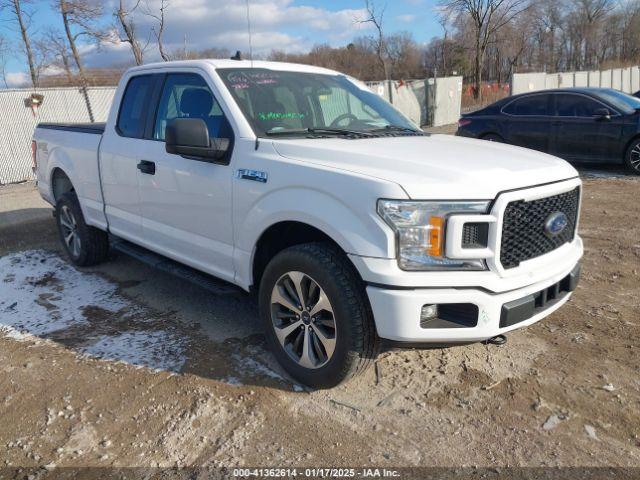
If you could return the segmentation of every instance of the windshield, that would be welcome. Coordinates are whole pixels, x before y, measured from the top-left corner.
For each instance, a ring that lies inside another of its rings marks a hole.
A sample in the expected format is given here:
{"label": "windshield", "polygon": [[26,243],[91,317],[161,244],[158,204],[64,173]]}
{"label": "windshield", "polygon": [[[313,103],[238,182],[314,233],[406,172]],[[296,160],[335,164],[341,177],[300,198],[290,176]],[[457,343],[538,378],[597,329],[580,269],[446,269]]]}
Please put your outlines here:
{"label": "windshield", "polygon": [[636,109],[640,109],[640,99],[613,89],[605,89],[598,92],[598,94],[602,99],[626,114],[630,114],[635,113]]}
{"label": "windshield", "polygon": [[316,134],[327,136],[345,133],[365,134],[376,132],[388,132],[414,134],[421,131],[398,111],[380,97],[369,91],[362,90],[344,76],[261,69],[237,68],[239,69],[218,69],[219,74],[258,136],[290,136]]}

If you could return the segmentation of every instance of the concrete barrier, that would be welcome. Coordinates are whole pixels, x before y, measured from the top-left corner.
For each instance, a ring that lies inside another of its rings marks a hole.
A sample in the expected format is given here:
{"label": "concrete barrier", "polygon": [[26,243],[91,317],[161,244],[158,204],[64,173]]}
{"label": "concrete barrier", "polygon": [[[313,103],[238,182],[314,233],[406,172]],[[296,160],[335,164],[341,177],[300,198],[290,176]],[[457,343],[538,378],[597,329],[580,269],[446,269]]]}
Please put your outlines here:
{"label": "concrete barrier", "polygon": [[463,77],[440,77],[426,79],[406,81],[393,81],[367,82],[367,86],[375,93],[379,95],[389,102],[417,125],[422,126],[441,126],[457,122],[461,113]]}

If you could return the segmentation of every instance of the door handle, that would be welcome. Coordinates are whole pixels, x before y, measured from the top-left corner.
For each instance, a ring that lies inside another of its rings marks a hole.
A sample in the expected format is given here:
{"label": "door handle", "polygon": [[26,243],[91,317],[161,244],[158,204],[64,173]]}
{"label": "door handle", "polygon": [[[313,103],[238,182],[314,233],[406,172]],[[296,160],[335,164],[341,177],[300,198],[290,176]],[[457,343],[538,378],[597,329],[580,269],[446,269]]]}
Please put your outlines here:
{"label": "door handle", "polygon": [[156,169],[155,163],[151,161],[143,160],[142,160],[138,163],[137,167],[141,172],[146,174],[155,175]]}
{"label": "door handle", "polygon": [[554,122],[553,123],[552,121],[551,126],[556,127],[562,126],[562,122],[558,121]]}

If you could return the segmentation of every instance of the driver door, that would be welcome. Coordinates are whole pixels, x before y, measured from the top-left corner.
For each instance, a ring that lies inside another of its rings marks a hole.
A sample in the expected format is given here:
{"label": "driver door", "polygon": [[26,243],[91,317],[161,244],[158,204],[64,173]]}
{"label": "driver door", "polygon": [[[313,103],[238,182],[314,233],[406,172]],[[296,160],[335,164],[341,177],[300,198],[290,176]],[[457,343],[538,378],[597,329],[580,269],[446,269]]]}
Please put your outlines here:
{"label": "driver door", "polygon": [[167,123],[174,118],[200,118],[206,122],[211,138],[233,138],[233,132],[212,91],[203,78],[197,73],[169,73],[165,77],[153,128],[142,150],[144,157],[139,159],[148,166],[138,172],[138,177],[143,233],[147,246],[162,254],[226,280],[234,280],[231,190],[233,174],[230,166],[211,163],[166,152],[164,140]]}

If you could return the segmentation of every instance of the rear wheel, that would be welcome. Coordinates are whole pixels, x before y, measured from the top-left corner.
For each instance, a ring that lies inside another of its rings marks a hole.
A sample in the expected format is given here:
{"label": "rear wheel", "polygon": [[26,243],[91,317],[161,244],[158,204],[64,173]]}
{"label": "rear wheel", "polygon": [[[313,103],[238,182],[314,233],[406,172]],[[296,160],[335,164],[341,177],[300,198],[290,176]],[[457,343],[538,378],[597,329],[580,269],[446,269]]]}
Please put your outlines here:
{"label": "rear wheel", "polygon": [[56,219],[60,238],[64,248],[72,262],[78,266],[89,266],[97,264],[105,260],[108,254],[109,245],[107,233],[86,224],[77,197],[72,191],[61,196],[56,205]]}
{"label": "rear wheel", "polygon": [[500,135],[491,133],[490,134],[484,135],[482,138],[483,140],[500,143],[504,143],[504,140]]}
{"label": "rear wheel", "polygon": [[379,342],[363,285],[350,263],[338,249],[328,244],[313,243],[291,247],[277,254],[266,268],[260,287],[260,311],[269,344],[282,367],[295,379],[311,387],[328,388],[336,385],[365,370],[376,356]]}
{"label": "rear wheel", "polygon": [[625,163],[629,171],[637,175],[640,175],[640,138],[639,138],[632,141],[626,152],[625,157]]}

